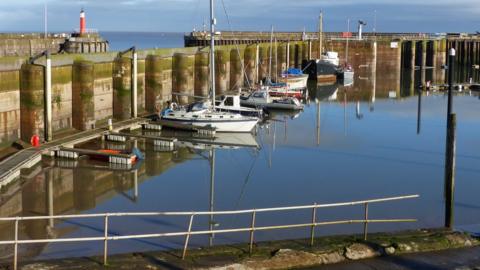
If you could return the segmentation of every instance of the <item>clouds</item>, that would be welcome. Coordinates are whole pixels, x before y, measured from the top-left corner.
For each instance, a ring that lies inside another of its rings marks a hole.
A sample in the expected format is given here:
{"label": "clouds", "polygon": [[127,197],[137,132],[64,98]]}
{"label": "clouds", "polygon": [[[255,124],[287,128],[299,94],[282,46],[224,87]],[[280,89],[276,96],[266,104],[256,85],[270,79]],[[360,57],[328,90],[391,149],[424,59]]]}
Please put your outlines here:
{"label": "clouds", "polygon": [[[361,19],[373,22],[373,10],[377,10],[378,27],[380,31],[426,32],[465,31],[474,31],[480,28],[480,6],[477,0],[434,0],[302,0],[224,0],[235,30],[268,30],[270,25],[275,25],[277,29],[293,31],[305,28],[315,31],[319,9],[324,9],[326,29],[330,31],[344,31],[346,18]],[[0,31],[42,31],[43,5],[47,1],[49,12],[49,28],[55,31],[66,31],[78,27],[78,13],[81,6],[86,9],[88,27],[104,30],[127,31],[190,31],[195,25],[198,30],[208,17],[208,0],[19,0],[0,0]],[[221,2],[217,0],[217,15],[220,29],[228,29]]]}

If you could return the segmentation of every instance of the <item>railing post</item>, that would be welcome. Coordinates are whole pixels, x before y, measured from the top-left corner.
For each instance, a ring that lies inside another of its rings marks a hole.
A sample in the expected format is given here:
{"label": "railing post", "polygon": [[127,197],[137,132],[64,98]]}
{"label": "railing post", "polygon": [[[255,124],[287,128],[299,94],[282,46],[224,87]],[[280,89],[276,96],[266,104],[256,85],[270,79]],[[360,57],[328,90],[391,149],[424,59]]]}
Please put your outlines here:
{"label": "railing post", "polygon": [[106,266],[108,263],[107,256],[108,258],[108,224],[109,220],[108,218],[108,214],[105,214],[104,221],[104,265]]}
{"label": "railing post", "polygon": [[317,205],[315,202],[312,212],[312,221],[311,234],[310,245],[313,246],[314,244],[314,235],[316,224],[316,215]]}
{"label": "railing post", "polygon": [[15,220],[15,231],[14,236],[15,240],[14,247],[14,265],[13,269],[16,270],[17,270],[18,254],[18,229],[19,221],[18,216]]}
{"label": "railing post", "polygon": [[254,210],[252,213],[251,227],[250,236],[250,240],[249,253],[252,254],[253,249],[254,233],[256,215],[256,211]]}
{"label": "railing post", "polygon": [[186,252],[188,247],[189,240],[191,233],[192,226],[193,222],[194,215],[193,213],[190,217],[189,225],[188,228],[188,232],[185,239],[184,250],[183,248],[182,260],[184,260],[186,256]]}
{"label": "railing post", "polygon": [[365,212],[364,229],[364,239],[366,242],[367,238],[368,222],[368,203],[365,203]]}

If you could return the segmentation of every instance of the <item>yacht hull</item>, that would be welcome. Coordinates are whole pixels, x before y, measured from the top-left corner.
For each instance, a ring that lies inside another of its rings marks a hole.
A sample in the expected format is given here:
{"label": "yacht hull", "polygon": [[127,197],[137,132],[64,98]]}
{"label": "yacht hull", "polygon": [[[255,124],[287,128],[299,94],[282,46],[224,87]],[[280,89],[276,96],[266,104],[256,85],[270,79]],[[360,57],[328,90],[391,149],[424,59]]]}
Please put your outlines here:
{"label": "yacht hull", "polygon": [[258,119],[254,118],[246,120],[208,120],[182,119],[176,118],[162,117],[162,124],[167,127],[172,127],[176,128],[180,125],[195,127],[209,127],[214,128],[216,132],[252,132],[258,122]]}

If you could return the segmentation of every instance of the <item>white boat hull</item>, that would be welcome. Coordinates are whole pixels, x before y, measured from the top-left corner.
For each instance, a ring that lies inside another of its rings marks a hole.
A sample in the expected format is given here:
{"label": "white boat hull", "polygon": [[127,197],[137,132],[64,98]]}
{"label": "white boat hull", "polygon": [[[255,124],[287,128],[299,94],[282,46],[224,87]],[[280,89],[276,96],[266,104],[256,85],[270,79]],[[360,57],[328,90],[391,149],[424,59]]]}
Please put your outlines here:
{"label": "white boat hull", "polygon": [[253,118],[246,120],[215,120],[211,121],[205,120],[200,120],[178,119],[174,119],[167,117],[162,117],[162,121],[163,125],[168,126],[168,123],[172,123],[172,127],[176,124],[185,125],[187,126],[190,125],[194,127],[210,127],[214,128],[216,132],[252,132],[258,122],[259,119]]}
{"label": "white boat hull", "polygon": [[305,89],[307,86],[308,78],[308,74],[304,74],[306,75],[296,76],[288,76],[283,77],[283,76],[278,79],[278,81],[282,83],[286,83],[289,90],[294,90]]}
{"label": "white boat hull", "polygon": [[303,105],[288,104],[271,102],[267,103],[266,102],[250,100],[242,100],[241,103],[244,106],[259,107],[263,107],[268,109],[287,110],[301,110],[304,108]]}

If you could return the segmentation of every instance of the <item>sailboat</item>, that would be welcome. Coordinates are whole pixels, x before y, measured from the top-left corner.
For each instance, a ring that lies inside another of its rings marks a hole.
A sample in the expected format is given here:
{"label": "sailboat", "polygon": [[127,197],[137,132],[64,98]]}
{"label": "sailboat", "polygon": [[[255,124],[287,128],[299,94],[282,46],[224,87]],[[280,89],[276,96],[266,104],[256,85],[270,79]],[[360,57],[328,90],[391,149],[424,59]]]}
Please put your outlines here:
{"label": "sailboat", "polygon": [[215,72],[214,68],[215,54],[215,46],[214,42],[215,28],[216,21],[214,17],[214,0],[210,0],[210,17],[211,21],[210,30],[210,67],[211,101],[194,103],[186,107],[167,110],[162,112],[161,119],[164,126],[176,128],[181,125],[200,127],[212,127],[218,132],[251,132],[259,121],[259,118],[255,117],[244,116],[238,113],[234,113],[225,111],[219,111],[216,109],[215,98]]}
{"label": "sailboat", "polygon": [[346,44],[345,63],[339,76],[340,79],[343,83],[344,86],[353,84],[354,78],[354,72],[353,67],[349,64],[348,60],[349,50],[350,27],[350,19],[348,19],[347,22],[347,31]]}
{"label": "sailboat", "polygon": [[336,82],[338,76],[341,72],[341,68],[339,68],[339,64],[338,53],[330,51],[323,54],[323,14],[321,11],[319,18],[319,58],[315,60],[305,61],[302,64],[302,69],[309,75],[309,79],[316,80],[320,83],[332,83]]}
{"label": "sailboat", "polygon": [[[306,84],[308,79],[308,75],[304,75],[300,70],[300,74],[304,77],[302,78],[299,76],[289,78],[288,74],[282,74],[279,79],[277,72],[275,70],[276,82],[272,82],[272,59],[273,35],[274,30],[272,25],[271,32],[269,64],[269,70],[268,75],[265,79],[265,85],[260,86],[256,91],[262,91],[267,92],[268,96],[277,98],[284,98],[289,102],[288,98],[296,98],[300,99],[303,98],[303,91],[306,87]],[[276,66],[279,64],[277,62]],[[274,58],[277,59],[277,57]]]}

